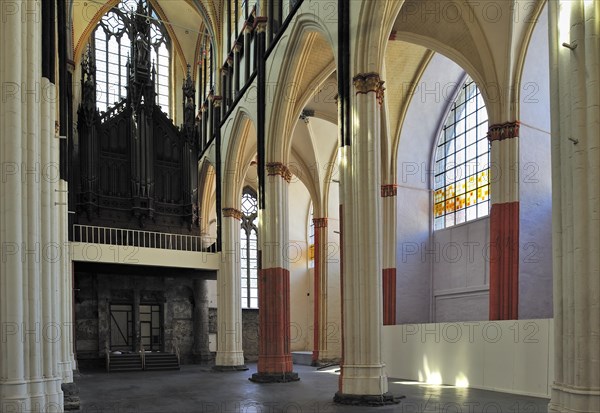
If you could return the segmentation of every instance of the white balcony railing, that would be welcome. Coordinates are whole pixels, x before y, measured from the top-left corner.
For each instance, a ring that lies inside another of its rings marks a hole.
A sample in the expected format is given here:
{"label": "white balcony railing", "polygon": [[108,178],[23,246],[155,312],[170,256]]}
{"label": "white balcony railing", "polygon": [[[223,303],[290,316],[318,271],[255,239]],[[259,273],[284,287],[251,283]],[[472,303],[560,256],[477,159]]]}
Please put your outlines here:
{"label": "white balcony railing", "polygon": [[74,224],[72,231],[72,242],[95,243],[122,246],[132,246],[146,248],[151,248],[197,252],[215,252],[215,243],[216,239],[214,237],[178,234],[127,229]]}

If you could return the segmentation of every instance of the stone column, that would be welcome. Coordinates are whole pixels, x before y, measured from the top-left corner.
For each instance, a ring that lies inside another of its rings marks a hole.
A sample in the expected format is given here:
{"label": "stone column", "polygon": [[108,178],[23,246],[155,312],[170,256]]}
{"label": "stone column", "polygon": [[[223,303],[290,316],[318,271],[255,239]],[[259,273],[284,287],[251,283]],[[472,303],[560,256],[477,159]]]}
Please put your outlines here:
{"label": "stone column", "polygon": [[232,100],[236,99],[239,93],[240,87],[240,53],[242,46],[242,42],[236,42],[233,49],[233,83]]}
{"label": "stone column", "polygon": [[228,208],[222,209],[223,243],[221,257],[221,268],[217,277],[217,287],[218,291],[217,304],[217,320],[218,324],[217,341],[217,353],[214,369],[219,371],[246,370],[242,346],[242,325],[241,292],[240,240],[240,221],[242,217],[242,212],[234,208]]}
{"label": "stone column", "polygon": [[383,325],[396,325],[396,235],[397,185],[393,184],[381,185],[381,190],[383,213],[382,227],[383,235],[383,276],[382,280],[383,298]]}
{"label": "stone column", "polygon": [[278,162],[266,163],[267,177],[265,184],[265,210],[259,210],[259,237],[261,248],[261,254],[259,276],[259,352],[257,373],[253,374],[251,380],[257,382],[287,382],[299,380],[297,373],[293,372],[290,344],[290,281],[289,264],[285,256],[289,239],[288,216],[288,187],[292,174],[286,166]]}
{"label": "stone column", "polygon": [[549,1],[551,109],[552,128],[553,264],[554,286],[554,379],[549,412],[600,412],[600,208],[600,185],[597,180],[600,173],[600,71],[600,49],[599,45],[600,27],[600,5],[599,1]]}
{"label": "stone column", "polygon": [[59,296],[59,309],[61,321],[61,332],[59,344],[60,358],[59,367],[62,377],[63,383],[69,383],[73,382],[73,371],[76,367],[74,362],[73,343],[73,303],[72,266],[68,249],[68,183],[63,180],[58,183],[57,194],[56,209],[58,226],[57,237],[59,240],[59,255],[56,256],[58,266],[59,282],[57,288]]}
{"label": "stone column", "polygon": [[488,138],[491,143],[490,190],[491,203],[490,220],[490,279],[489,302],[489,320],[511,320],[518,319],[519,283],[518,275],[519,269],[519,204],[518,200],[519,188],[518,182],[519,176],[519,121],[501,123],[489,126]]}
{"label": "stone column", "polygon": [[254,70],[254,67],[251,66],[251,60],[256,57],[252,55],[255,53],[251,48],[251,40],[253,28],[247,21],[244,27],[244,44],[243,48],[244,52],[244,68],[245,66],[244,75],[244,86],[248,81],[251,74]]}
{"label": "stone column", "polygon": [[194,326],[193,330],[194,336],[194,358],[196,363],[204,364],[212,360],[212,357],[209,348],[209,312],[208,303],[207,280],[203,279],[194,279],[193,282],[194,306],[193,314]]}
{"label": "stone column", "polygon": [[328,222],[327,218],[313,218],[314,232],[314,321],[313,323],[314,337],[312,360],[313,365],[319,365],[322,359],[327,359],[327,300],[328,280],[327,263],[328,231]]}
{"label": "stone column", "polygon": [[393,403],[394,399],[388,392],[387,378],[381,357],[382,307],[382,271],[381,200],[380,105],[383,98],[383,83],[376,72],[356,75],[353,80],[355,94],[354,107],[353,131],[351,144],[342,148],[340,164],[342,182],[341,200],[342,206],[343,269],[342,292],[343,358],[338,391],[333,401],[345,404],[380,404]]}
{"label": "stone column", "polygon": [[3,178],[0,182],[0,214],[2,218],[0,237],[3,253],[0,275],[0,324],[2,332],[0,347],[0,412],[25,411],[63,411],[63,396],[59,366],[58,342],[61,326],[57,289],[59,276],[55,262],[46,255],[55,247],[60,248],[58,234],[51,232],[56,226],[54,210],[55,194],[59,177],[58,140],[55,135],[56,87],[41,75],[41,3],[34,1],[24,1],[12,4],[13,9],[5,9],[0,27],[0,83],[5,89],[0,103],[0,162],[3,166]]}

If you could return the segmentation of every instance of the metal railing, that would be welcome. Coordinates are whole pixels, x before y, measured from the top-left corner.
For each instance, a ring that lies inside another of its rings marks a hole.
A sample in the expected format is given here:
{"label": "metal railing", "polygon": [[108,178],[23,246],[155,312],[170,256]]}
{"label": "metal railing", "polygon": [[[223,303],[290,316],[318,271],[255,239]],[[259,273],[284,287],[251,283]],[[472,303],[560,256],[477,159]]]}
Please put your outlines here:
{"label": "metal railing", "polygon": [[94,243],[121,246],[127,246],[185,251],[198,252],[216,252],[216,238],[212,237],[158,232],[106,227],[84,225],[74,224],[72,230],[72,242]]}

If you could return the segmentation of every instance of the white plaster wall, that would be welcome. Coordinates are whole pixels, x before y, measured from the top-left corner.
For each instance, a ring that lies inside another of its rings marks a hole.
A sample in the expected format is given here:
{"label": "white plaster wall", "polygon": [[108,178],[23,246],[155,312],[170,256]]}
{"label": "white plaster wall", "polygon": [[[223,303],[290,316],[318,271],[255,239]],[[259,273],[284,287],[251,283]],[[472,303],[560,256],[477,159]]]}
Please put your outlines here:
{"label": "white plaster wall", "polygon": [[312,350],[312,344],[313,334],[312,330],[313,318],[313,297],[312,284],[308,267],[307,223],[310,200],[310,196],[306,188],[299,179],[294,176],[289,186],[289,244],[283,248],[289,260],[290,280],[290,327],[291,351]]}
{"label": "white plaster wall", "polygon": [[532,36],[525,62],[520,92],[521,127],[520,132],[520,185],[519,189],[520,207],[520,253],[519,276],[519,318],[532,318],[553,317],[552,300],[552,218],[551,161],[549,89],[549,56],[547,36],[547,13],[545,8],[541,13]]}
{"label": "white plaster wall", "polygon": [[435,385],[448,385],[477,388],[549,398],[553,375],[553,319],[536,319],[534,320],[469,322],[465,323],[411,324],[399,326],[384,326],[382,334],[382,353],[388,376],[401,380],[415,380]]}
{"label": "white plaster wall", "polygon": [[432,263],[433,269],[433,302],[435,321],[440,322],[487,320],[489,319],[489,218],[483,218],[471,222],[440,230],[434,232],[432,244],[429,251],[428,258]]}

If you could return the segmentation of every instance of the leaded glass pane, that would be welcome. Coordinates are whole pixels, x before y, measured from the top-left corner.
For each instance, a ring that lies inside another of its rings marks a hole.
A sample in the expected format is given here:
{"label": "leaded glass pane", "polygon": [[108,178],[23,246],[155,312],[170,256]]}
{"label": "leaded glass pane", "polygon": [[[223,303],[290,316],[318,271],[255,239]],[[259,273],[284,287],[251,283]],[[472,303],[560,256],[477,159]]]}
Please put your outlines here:
{"label": "leaded glass pane", "polygon": [[490,146],[487,137],[488,126],[487,122],[488,116],[481,93],[472,79],[467,78],[448,115],[436,148],[434,187],[434,229],[440,229],[469,221],[489,214],[489,182]]}
{"label": "leaded glass pane", "polygon": [[257,231],[258,219],[258,205],[256,196],[251,189],[245,187],[241,201],[241,208],[242,214],[240,236],[241,234],[241,257],[242,299],[242,308],[258,308],[258,235]]}
{"label": "leaded glass pane", "polygon": [[[127,68],[128,58],[132,55],[130,38],[134,35],[126,32],[132,27],[130,23],[132,15],[137,9],[138,1],[148,8],[147,0],[123,0],[103,16],[94,32],[93,45],[95,51],[97,94],[97,108],[103,112],[126,97],[127,89]],[[152,44],[150,59],[157,71],[156,84],[157,102],[165,112],[169,114],[169,81],[170,41],[155,11],[150,8],[151,45]]]}

